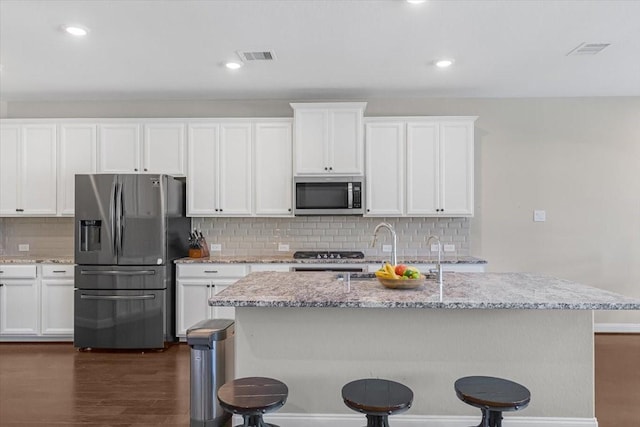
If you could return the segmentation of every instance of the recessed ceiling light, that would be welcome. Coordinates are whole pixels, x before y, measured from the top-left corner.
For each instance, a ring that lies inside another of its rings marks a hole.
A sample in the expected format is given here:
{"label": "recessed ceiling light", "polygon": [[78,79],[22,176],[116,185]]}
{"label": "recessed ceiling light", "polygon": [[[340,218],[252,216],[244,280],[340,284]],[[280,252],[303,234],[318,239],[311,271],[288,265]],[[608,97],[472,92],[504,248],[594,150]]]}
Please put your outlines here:
{"label": "recessed ceiling light", "polygon": [[442,60],[437,60],[435,63],[436,66],[440,68],[445,68],[449,67],[453,64],[453,60],[449,59],[440,59]]}
{"label": "recessed ceiling light", "polygon": [[406,0],[408,3],[413,4],[420,4],[425,2],[427,0]]}
{"label": "recessed ceiling light", "polygon": [[235,70],[236,70],[242,67],[243,65],[244,64],[240,62],[230,61],[231,62],[227,62],[225,65],[228,69]]}
{"label": "recessed ceiling light", "polygon": [[88,33],[88,29],[84,27],[75,25],[65,25],[67,26],[63,26],[64,31],[71,35],[75,36],[80,37],[86,36]]}

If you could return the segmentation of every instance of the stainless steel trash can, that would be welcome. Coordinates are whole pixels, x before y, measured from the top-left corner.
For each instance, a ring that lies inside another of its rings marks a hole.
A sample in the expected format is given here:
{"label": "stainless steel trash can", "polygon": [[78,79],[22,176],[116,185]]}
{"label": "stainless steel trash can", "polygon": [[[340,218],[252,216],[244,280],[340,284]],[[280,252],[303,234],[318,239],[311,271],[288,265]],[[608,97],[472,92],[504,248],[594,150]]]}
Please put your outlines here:
{"label": "stainless steel trash can", "polygon": [[197,323],[187,330],[187,343],[191,347],[190,374],[190,427],[223,427],[232,415],[222,409],[217,399],[217,390],[226,382],[234,378],[227,378],[227,363],[232,363],[232,360],[226,361],[229,346],[233,346],[233,340],[235,332],[234,320],[224,319],[208,319]]}

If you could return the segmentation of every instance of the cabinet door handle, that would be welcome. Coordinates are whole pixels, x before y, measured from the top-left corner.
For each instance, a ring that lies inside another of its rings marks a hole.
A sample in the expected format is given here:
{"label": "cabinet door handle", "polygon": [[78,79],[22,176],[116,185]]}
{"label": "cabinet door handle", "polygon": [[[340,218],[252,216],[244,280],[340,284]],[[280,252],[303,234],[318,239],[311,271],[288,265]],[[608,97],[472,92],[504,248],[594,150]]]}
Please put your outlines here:
{"label": "cabinet door handle", "polygon": [[66,273],[66,270],[54,270],[53,273]]}
{"label": "cabinet door handle", "polygon": [[18,208],[17,207],[16,212],[24,212],[24,209]]}
{"label": "cabinet door handle", "polygon": [[331,167],[329,167],[330,172],[333,168]]}
{"label": "cabinet door handle", "polygon": [[203,272],[208,273],[218,273],[218,271],[216,270],[206,270]]}
{"label": "cabinet door handle", "polygon": [[148,171],[148,169],[146,168],[144,168],[144,171]]}
{"label": "cabinet door handle", "polygon": [[2,283],[0,283],[0,287],[4,286],[4,284]]}
{"label": "cabinet door handle", "polygon": [[136,168],[134,168],[134,171],[138,171],[138,169]]}

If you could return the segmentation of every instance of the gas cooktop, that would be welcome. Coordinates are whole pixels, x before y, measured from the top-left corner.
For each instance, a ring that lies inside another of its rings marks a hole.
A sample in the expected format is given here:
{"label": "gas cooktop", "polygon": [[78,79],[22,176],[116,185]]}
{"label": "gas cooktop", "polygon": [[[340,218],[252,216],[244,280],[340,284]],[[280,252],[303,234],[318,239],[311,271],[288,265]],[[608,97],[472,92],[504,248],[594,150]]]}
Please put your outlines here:
{"label": "gas cooktop", "polygon": [[364,258],[364,253],[359,251],[298,251],[293,254],[294,259],[360,259]]}

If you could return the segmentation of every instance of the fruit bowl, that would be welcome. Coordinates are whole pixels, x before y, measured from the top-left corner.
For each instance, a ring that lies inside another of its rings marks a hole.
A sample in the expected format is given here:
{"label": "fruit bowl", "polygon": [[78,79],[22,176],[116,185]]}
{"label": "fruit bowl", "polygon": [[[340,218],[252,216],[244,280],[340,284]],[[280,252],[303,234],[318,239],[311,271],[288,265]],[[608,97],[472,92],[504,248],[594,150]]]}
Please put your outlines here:
{"label": "fruit bowl", "polygon": [[378,281],[384,286],[391,289],[413,289],[419,287],[425,283],[426,278],[422,273],[418,279],[394,279],[377,277]]}

